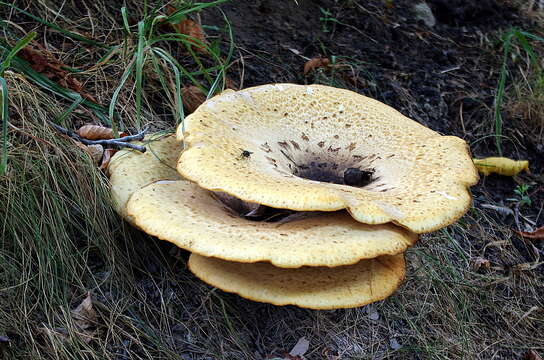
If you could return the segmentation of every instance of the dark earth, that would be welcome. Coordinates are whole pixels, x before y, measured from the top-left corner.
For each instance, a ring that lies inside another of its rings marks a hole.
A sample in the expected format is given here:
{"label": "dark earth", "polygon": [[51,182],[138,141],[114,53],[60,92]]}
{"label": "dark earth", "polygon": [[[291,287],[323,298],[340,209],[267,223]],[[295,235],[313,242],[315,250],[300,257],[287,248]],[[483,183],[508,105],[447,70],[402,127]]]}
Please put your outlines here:
{"label": "dark earth", "polygon": [[[304,84],[319,83],[342,86],[379,100],[395,108],[405,115],[444,135],[459,136],[468,142],[475,157],[498,156],[495,143],[492,112],[501,64],[502,50],[501,33],[513,27],[519,27],[530,32],[537,26],[525,15],[506,3],[489,0],[476,1],[446,0],[427,1],[436,19],[436,25],[431,28],[415,16],[412,1],[391,1],[388,7],[382,2],[326,1],[287,1],[260,0],[228,2],[220,6],[233,28],[234,39],[244,63],[237,63],[231,76],[242,88],[274,82],[288,82]],[[507,109],[503,109],[503,155],[515,159],[528,159],[532,174],[541,174],[544,168],[544,146],[539,128],[531,127],[510,115]],[[514,197],[513,191],[518,184],[515,179],[491,175],[474,188],[475,202],[499,201]],[[529,192],[535,208],[526,211],[537,214],[544,199],[543,176],[526,175],[528,182],[535,182]],[[308,58],[337,56],[337,68],[320,68],[304,76],[302,69]],[[224,24],[223,15],[215,8],[202,12],[202,24]],[[328,21],[320,9],[328,11],[335,20]],[[240,80],[241,66],[245,77]]]}

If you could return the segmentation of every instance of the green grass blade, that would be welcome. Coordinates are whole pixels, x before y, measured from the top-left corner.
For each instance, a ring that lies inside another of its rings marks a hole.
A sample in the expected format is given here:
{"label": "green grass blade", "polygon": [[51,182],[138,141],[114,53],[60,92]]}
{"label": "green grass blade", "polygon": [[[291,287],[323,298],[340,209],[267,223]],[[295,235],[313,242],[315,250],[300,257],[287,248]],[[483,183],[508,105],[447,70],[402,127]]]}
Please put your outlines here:
{"label": "green grass blade", "polygon": [[170,101],[173,105],[174,101],[170,93],[170,89],[167,82],[163,69],[161,67],[156,55],[153,51],[151,51],[150,56],[151,61],[154,69],[155,74],[159,77],[159,81],[169,101]]}
{"label": "green grass blade", "polygon": [[0,176],[2,176],[7,172],[8,150],[7,146],[8,140],[8,122],[9,118],[8,95],[8,89],[6,81],[3,77],[0,77],[0,89],[1,95],[0,99],[1,103],[0,112],[1,110],[2,130],[2,157],[0,163]]}
{"label": "green grass blade", "polygon": [[544,42],[544,37],[541,37],[537,35],[523,31],[519,31],[519,33],[528,38],[539,41]]}
{"label": "green grass blade", "polygon": [[136,99],[136,125],[139,130],[141,127],[141,108],[143,75],[143,70],[145,54],[144,50],[145,42],[146,42],[145,35],[145,22],[141,20],[138,24],[138,44],[136,56],[136,61],[135,65],[136,87],[135,91]]}
{"label": "green grass blade", "polygon": [[122,6],[121,11],[123,22],[124,28],[127,34],[131,34],[127,11],[126,7]]}
{"label": "green grass blade", "polygon": [[56,30],[68,37],[94,46],[105,48],[109,47],[108,45],[89,39],[81,35],[63,29],[58,26],[28,12],[12,4],[0,1],[0,5],[8,6],[13,9],[25,15],[38,22]]}
{"label": "green grass blade", "polygon": [[177,10],[173,13],[168,16],[167,19],[168,22],[175,23],[182,21],[185,17],[185,15],[190,13],[199,11],[209,7],[212,7],[230,0],[217,0],[212,2],[204,3],[197,3],[193,4],[193,6],[185,8],[181,8]]}
{"label": "green grass blade", "polygon": [[130,62],[130,63],[125,71],[122,76],[120,82],[118,86],[115,90],[112,96],[111,102],[110,102],[108,114],[110,123],[112,128],[113,134],[119,134],[118,130],[114,116],[115,112],[114,110],[120,93],[126,82],[134,69],[135,63],[135,58]]}
{"label": "green grass blade", "polygon": [[69,108],[60,115],[55,121],[55,123],[60,124],[64,123],[65,120],[84,100],[82,96],[78,94],[80,96],[79,97],[75,99],[73,103],[69,106]]}
{"label": "green grass blade", "polygon": [[0,64],[0,76],[3,76],[4,71],[10,66],[11,62],[11,61],[21,49],[25,47],[30,41],[32,41],[37,34],[36,32],[31,32],[17,42],[13,48],[9,52],[4,60]]}
{"label": "green grass blade", "polygon": [[[41,74],[35,71],[27,61],[16,55],[10,60],[10,68],[19,73],[24,74],[26,78],[41,88],[45,89],[69,101],[75,101],[80,95],[78,93],[60,86],[55,82]],[[107,114],[108,112],[106,108],[89,100],[85,99],[82,104],[86,107],[93,111],[96,116],[106,123],[109,123]],[[4,40],[0,38],[0,54],[4,53],[8,54],[13,50]]]}
{"label": "green grass blade", "polygon": [[175,79],[175,85],[176,87],[174,97],[175,95],[176,117],[176,124],[182,124],[182,129],[184,132],[184,115],[183,104],[181,94],[181,73],[179,69],[179,65],[176,61],[172,56],[162,49],[158,48],[153,48],[153,53],[160,57],[171,66],[174,73]]}
{"label": "green grass blade", "polygon": [[501,145],[502,137],[502,117],[501,112],[502,106],[505,90],[506,79],[507,75],[507,65],[508,57],[510,53],[512,37],[514,36],[514,32],[511,29],[506,35],[504,40],[503,51],[503,60],[500,73],[499,82],[498,88],[495,97],[495,107],[494,111],[495,115],[495,143],[499,156],[502,156],[502,149]]}
{"label": "green grass blade", "polygon": [[536,64],[537,58],[534,52],[533,48],[529,43],[525,35],[520,31],[516,29],[515,31],[514,29],[514,35],[521,45],[524,50],[526,51],[530,58],[532,64]]}
{"label": "green grass blade", "polygon": [[207,92],[207,89],[203,87],[197,79],[193,76],[191,72],[189,72],[183,67],[169,54],[164,50],[160,48],[156,47],[153,47],[154,51],[159,53],[167,57],[175,64],[176,68],[180,70],[182,74],[188,78],[195,86],[197,86],[204,91]]}
{"label": "green grass blade", "polygon": [[224,19],[226,23],[229,35],[229,50],[227,54],[227,57],[215,81],[212,85],[208,94],[208,99],[217,93],[216,92],[219,87],[219,79],[222,79],[222,84],[221,89],[224,89],[226,84],[226,70],[229,65],[234,52],[234,39],[231,26],[229,21],[226,15],[222,12]]}

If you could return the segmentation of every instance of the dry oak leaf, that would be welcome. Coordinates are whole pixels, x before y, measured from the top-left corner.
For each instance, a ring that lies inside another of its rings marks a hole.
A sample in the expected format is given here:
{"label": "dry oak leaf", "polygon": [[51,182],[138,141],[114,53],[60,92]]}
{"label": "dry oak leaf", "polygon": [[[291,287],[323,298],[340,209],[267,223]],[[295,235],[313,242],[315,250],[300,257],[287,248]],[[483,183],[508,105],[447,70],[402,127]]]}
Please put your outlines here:
{"label": "dry oak leaf", "polygon": [[106,148],[103,154],[102,160],[99,167],[100,170],[105,170],[107,169],[110,162],[112,156],[118,151],[117,149],[109,148],[107,150]]}
{"label": "dry oak leaf", "polygon": [[37,50],[30,46],[27,46],[19,51],[18,56],[29,62],[31,68],[37,72],[41,73],[49,78],[55,76],[55,73],[66,73],[66,71],[62,69],[63,64],[57,60],[48,52],[44,48],[40,46],[41,50]]}
{"label": "dry oak leaf", "polygon": [[525,238],[540,240],[544,240],[544,226],[542,226],[531,232],[530,232],[519,231],[513,230],[520,235]]}
{"label": "dry oak leaf", "polygon": [[532,350],[528,350],[524,355],[522,359],[525,360],[543,360],[543,359],[536,351],[531,349]]}
{"label": "dry oak leaf", "polygon": [[227,77],[225,79],[225,88],[228,89],[238,90],[239,88],[231,78]]}
{"label": "dry oak leaf", "polygon": [[37,43],[39,50],[29,46],[27,46],[19,51],[18,56],[22,58],[28,62],[33,70],[47,77],[61,86],[72,90],[80,94],[84,98],[97,103],[93,96],[83,91],[83,86],[80,81],[71,76],[69,72],[63,69],[63,68],[67,66],[58,60],[46,49]]}
{"label": "dry oak leaf", "polygon": [[[113,129],[99,125],[90,124],[86,124],[79,128],[76,132],[80,136],[86,139],[93,140],[106,140],[114,138]],[[126,134],[122,133],[118,136],[126,136]]]}
{"label": "dry oak leaf", "polygon": [[76,146],[85,152],[92,160],[95,165],[99,164],[103,156],[104,150],[103,146],[99,144],[89,145],[82,144],[81,142],[71,139],[73,142],[75,146]]}
{"label": "dry oak leaf", "polygon": [[303,71],[304,75],[306,75],[310,72],[317,68],[323,67],[324,68],[328,67],[330,64],[330,60],[327,58],[318,57],[314,57],[306,62],[304,65],[304,69]]}
{"label": "dry oak leaf", "polygon": [[489,260],[481,257],[477,257],[471,260],[472,269],[476,271],[483,267],[487,269],[490,268],[490,264],[491,265]]}
{"label": "dry oak leaf", "polygon": [[[183,34],[189,36],[188,42],[194,45],[195,50],[203,54],[208,54],[208,51],[206,47],[208,43],[206,39],[206,36],[200,24],[188,18],[183,20],[176,24],[172,24],[172,26],[178,33]],[[177,9],[170,5],[167,8],[168,14],[170,15],[177,11]]]}
{"label": "dry oak leaf", "polygon": [[92,300],[90,292],[88,292],[86,297],[72,312],[72,316],[76,325],[82,330],[85,330],[95,325],[97,318],[97,312],[93,309]]}
{"label": "dry oak leaf", "polygon": [[193,85],[188,86],[184,86],[181,91],[182,93],[182,101],[184,106],[188,113],[194,112],[206,99],[206,95],[201,89]]}
{"label": "dry oak leaf", "polygon": [[514,176],[518,174],[522,171],[529,171],[529,162],[526,160],[513,160],[508,158],[500,157],[487,157],[489,158],[477,159],[473,159],[474,164],[478,170],[479,173],[486,176],[495,173],[500,175],[509,176]]}
{"label": "dry oak leaf", "polygon": [[104,153],[104,149],[102,145],[98,144],[95,144],[91,145],[82,145],[86,147],[85,151],[89,154],[95,165],[98,165],[103,157]]}

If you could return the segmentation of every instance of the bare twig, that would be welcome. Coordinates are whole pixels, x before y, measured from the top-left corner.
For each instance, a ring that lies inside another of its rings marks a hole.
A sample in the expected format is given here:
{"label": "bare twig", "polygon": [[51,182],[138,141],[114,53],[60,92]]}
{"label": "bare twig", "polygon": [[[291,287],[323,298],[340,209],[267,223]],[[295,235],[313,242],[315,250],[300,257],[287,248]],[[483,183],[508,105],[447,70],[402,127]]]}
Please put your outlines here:
{"label": "bare twig", "polygon": [[519,202],[517,202],[514,207],[514,218],[517,229],[517,230],[521,232],[522,230],[520,225],[519,216],[520,215],[519,208]]}
{"label": "bare twig", "polygon": [[494,210],[502,214],[503,215],[515,215],[513,210],[509,208],[503,206],[499,206],[485,203],[480,205],[483,208]]}
{"label": "bare twig", "polygon": [[142,131],[137,134],[123,137],[117,139],[97,140],[90,140],[83,138],[74,132],[49,121],[51,126],[61,133],[70,137],[77,141],[81,142],[85,145],[101,145],[113,147],[120,147],[118,148],[127,147],[144,153],[147,149],[143,146],[129,143],[129,141],[134,141],[143,140],[144,137],[149,127],[145,127]]}

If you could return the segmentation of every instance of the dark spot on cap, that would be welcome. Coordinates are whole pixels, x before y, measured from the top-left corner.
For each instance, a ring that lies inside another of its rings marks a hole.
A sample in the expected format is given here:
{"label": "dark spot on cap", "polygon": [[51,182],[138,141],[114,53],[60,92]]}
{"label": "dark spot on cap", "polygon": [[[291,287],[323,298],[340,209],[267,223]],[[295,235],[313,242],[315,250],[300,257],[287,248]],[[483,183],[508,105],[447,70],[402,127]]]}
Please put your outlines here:
{"label": "dark spot on cap", "polygon": [[344,171],[344,182],[346,185],[359,187],[368,184],[372,179],[373,171],[367,171],[356,168],[349,168]]}

